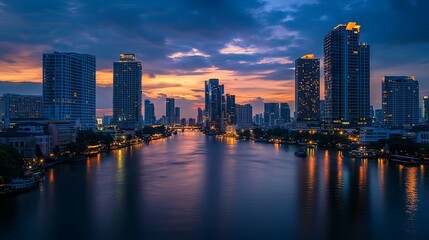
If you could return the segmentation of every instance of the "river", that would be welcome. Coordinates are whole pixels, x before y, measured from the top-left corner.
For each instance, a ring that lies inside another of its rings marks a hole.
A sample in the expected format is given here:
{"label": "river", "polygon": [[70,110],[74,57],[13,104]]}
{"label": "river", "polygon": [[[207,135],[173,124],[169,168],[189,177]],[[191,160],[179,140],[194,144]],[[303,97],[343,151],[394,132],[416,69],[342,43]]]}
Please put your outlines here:
{"label": "river", "polygon": [[289,146],[259,143],[204,135],[196,131],[185,131],[169,138],[110,152],[79,162],[61,164],[49,170],[39,189],[14,196],[0,196],[0,239],[287,239],[374,239],[423,238],[429,235],[429,203],[429,180],[429,166],[405,167],[378,159],[354,159],[337,150],[309,149],[309,157],[303,159],[293,156],[297,146]]}

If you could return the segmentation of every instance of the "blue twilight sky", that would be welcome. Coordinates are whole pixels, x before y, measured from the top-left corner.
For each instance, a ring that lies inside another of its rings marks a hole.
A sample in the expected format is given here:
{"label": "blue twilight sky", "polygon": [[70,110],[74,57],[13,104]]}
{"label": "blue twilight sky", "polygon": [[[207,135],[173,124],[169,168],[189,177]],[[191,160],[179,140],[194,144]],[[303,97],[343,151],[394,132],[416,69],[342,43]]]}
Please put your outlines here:
{"label": "blue twilight sky", "polygon": [[176,0],[139,1],[87,0],[0,0],[0,94],[8,92],[27,94],[41,94],[41,56],[43,52],[68,51],[94,54],[97,58],[97,106],[99,115],[110,113],[112,89],[112,64],[120,53],[135,53],[142,62],[144,75],[143,82],[144,97],[155,101],[157,118],[165,113],[165,95],[177,97],[177,105],[182,107],[182,117],[196,117],[196,107],[203,107],[203,82],[210,77],[219,77],[228,93],[236,94],[238,103],[253,103],[255,113],[262,112],[262,101],[287,101],[294,107],[294,89],[293,60],[307,53],[313,53],[319,58],[323,58],[323,36],[338,24],[354,21],[361,25],[361,40],[371,45],[371,103],[378,108],[381,102],[380,85],[381,77],[385,75],[413,75],[420,83],[420,95],[429,94],[429,13],[429,0],[423,0],[282,0]]}

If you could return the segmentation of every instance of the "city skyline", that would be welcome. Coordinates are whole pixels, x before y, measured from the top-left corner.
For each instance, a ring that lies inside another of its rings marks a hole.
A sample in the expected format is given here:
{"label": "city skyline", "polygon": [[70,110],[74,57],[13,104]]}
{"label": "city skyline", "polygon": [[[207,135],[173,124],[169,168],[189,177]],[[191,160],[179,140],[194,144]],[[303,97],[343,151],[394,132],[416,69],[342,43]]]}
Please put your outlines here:
{"label": "city skyline", "polygon": [[[195,118],[198,107],[204,107],[204,98],[201,87],[204,81],[211,78],[219,78],[225,86],[225,92],[234,94],[238,104],[252,104],[255,113],[261,113],[263,108],[262,102],[288,102],[294,112],[294,80],[293,59],[314,51],[316,58],[323,58],[323,37],[338,24],[354,21],[362,26],[362,38],[371,45],[371,103],[376,109],[381,107],[381,80],[384,75],[398,75],[415,76],[420,82],[420,96],[429,95],[429,75],[426,70],[429,64],[425,58],[425,51],[428,47],[428,34],[421,30],[424,26],[409,16],[425,10],[429,3],[422,1],[386,1],[382,8],[365,1],[357,1],[352,3],[340,2],[293,1],[283,4],[278,1],[234,1],[228,4],[220,2],[211,4],[191,3],[175,3],[165,15],[156,11],[163,7],[164,3],[144,4],[133,2],[129,4],[107,3],[104,7],[74,2],[68,5],[23,4],[19,1],[10,2],[0,1],[0,25],[5,31],[0,32],[0,64],[5,67],[0,69],[0,93],[41,94],[42,64],[42,53],[55,51],[86,53],[97,56],[97,116],[111,112],[111,102],[103,100],[112,96],[113,71],[110,64],[123,52],[134,52],[143,64],[143,99],[148,99],[155,104],[156,116],[161,116],[165,111],[165,96],[173,96],[181,107],[183,116]],[[61,13],[65,18],[59,21],[56,14],[47,16],[46,11]],[[116,40],[123,35],[129,35],[127,39]],[[39,32],[46,32],[42,39],[38,37]],[[179,13],[181,18],[168,20]],[[222,18],[216,13],[222,8]],[[52,24],[44,25],[47,20],[52,20]],[[65,23],[69,28],[62,30]],[[125,14],[131,18],[122,19]],[[94,14],[86,14],[94,9]],[[323,95],[323,77],[321,91]],[[80,18],[87,20],[84,24]]]}

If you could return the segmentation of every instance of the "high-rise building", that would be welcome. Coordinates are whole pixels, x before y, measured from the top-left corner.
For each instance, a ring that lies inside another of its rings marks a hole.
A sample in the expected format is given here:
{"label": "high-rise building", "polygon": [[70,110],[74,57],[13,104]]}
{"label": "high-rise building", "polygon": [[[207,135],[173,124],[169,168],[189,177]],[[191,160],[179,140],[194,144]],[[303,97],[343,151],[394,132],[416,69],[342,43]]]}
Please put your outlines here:
{"label": "high-rise building", "polygon": [[279,108],[279,103],[264,103],[264,121],[266,125],[270,125],[271,126],[275,124],[275,120],[276,120],[280,117]]}
{"label": "high-rise building", "polygon": [[236,124],[236,110],[235,95],[227,94],[226,95],[226,119],[228,124]]}
{"label": "high-rise building", "polygon": [[284,122],[288,122],[292,121],[290,119],[290,108],[288,103],[280,103],[280,118],[285,120],[284,121]]}
{"label": "high-rise building", "polygon": [[91,129],[95,128],[96,122],[95,104],[96,80],[96,61],[95,56],[87,54],[83,54],[68,52],[56,52],[52,53],[43,54],[43,117],[54,120],[66,121],[81,129]]}
{"label": "high-rise building", "polygon": [[175,107],[175,112],[174,110],[175,118],[175,123],[177,124],[181,124],[181,119],[180,115],[181,117],[180,112],[180,107]]}
{"label": "high-rise building", "polygon": [[263,114],[261,112],[260,114],[256,114],[254,117],[254,122],[256,125],[260,125],[264,124]]}
{"label": "high-rise building", "polygon": [[224,85],[219,85],[219,79],[210,79],[207,81],[205,81],[205,115],[206,127],[209,127],[211,129],[222,132],[225,130],[225,104],[224,89]]}
{"label": "high-rise building", "polygon": [[350,123],[353,125],[362,124],[366,124],[370,122],[369,112],[370,100],[370,49],[368,44],[360,42],[360,26],[353,22],[346,24],[341,24],[337,26],[324,37],[324,67],[325,89],[325,110],[326,120],[331,123]]}
{"label": "high-rise building", "polygon": [[423,122],[426,123],[429,121],[429,96],[424,96],[423,99],[422,108]]}
{"label": "high-rise building", "polygon": [[155,118],[155,109],[154,104],[149,101],[151,100],[146,100],[144,101],[145,109],[145,115],[144,113],[145,124],[150,125],[155,124],[156,119]]}
{"label": "high-rise building", "polygon": [[384,121],[387,126],[394,126],[398,127],[407,126],[416,126],[419,122],[419,86],[418,82],[414,77],[402,76],[385,76],[382,82],[382,106],[384,113]]}
{"label": "high-rise building", "polygon": [[252,106],[250,104],[242,105],[237,104],[236,107],[236,119],[237,119],[236,123],[239,127],[243,128],[250,127],[253,123],[253,118],[252,120],[253,114]]}
{"label": "high-rise building", "polygon": [[295,91],[296,121],[320,121],[320,60],[314,58],[314,54],[308,54],[304,56],[295,60]]}
{"label": "high-rise building", "polygon": [[42,102],[43,98],[42,96],[30,95],[6,94],[2,95],[4,96],[0,96],[0,122],[4,122],[6,128],[9,128],[10,119],[29,119],[42,118]]}
{"label": "high-rise building", "polygon": [[197,113],[197,125],[202,126],[204,121],[203,114],[203,110],[200,108],[198,108]]}
{"label": "high-rise building", "polygon": [[120,54],[120,60],[113,63],[113,121],[117,124],[119,128],[130,129],[136,129],[141,127],[142,121],[142,69],[141,62],[136,60],[135,54]]}
{"label": "high-rise building", "polygon": [[168,125],[172,125],[176,123],[175,108],[175,99],[173,98],[166,98],[166,124]]}

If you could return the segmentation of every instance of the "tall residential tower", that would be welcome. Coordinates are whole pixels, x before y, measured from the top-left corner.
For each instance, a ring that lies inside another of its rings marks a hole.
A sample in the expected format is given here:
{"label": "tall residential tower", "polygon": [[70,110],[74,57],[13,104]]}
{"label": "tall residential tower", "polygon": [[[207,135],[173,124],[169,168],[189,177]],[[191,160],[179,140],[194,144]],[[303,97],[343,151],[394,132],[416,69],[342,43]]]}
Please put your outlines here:
{"label": "tall residential tower", "polygon": [[353,22],[346,24],[341,24],[337,26],[324,37],[324,68],[325,90],[325,110],[326,120],[331,123],[339,123],[357,125],[370,123],[370,49],[368,44],[360,42],[360,26]]}
{"label": "tall residential tower", "polygon": [[113,121],[117,124],[119,128],[130,129],[135,129],[141,127],[142,121],[142,69],[141,62],[137,61],[134,54],[120,54],[120,59],[113,64],[113,117]]}
{"label": "tall residential tower", "polygon": [[382,108],[384,112],[384,123],[388,126],[400,127],[407,126],[414,126],[419,124],[419,86],[418,81],[414,77],[402,76],[385,76],[382,82]]}
{"label": "tall residential tower", "polygon": [[56,52],[52,53],[43,54],[43,116],[48,119],[66,121],[81,129],[91,129],[95,128],[96,122],[95,102],[96,90],[96,61],[95,56],[87,54],[82,54],[70,52]]}
{"label": "tall residential tower", "polygon": [[313,54],[309,54],[295,60],[295,91],[296,121],[320,121],[320,59],[315,59]]}

